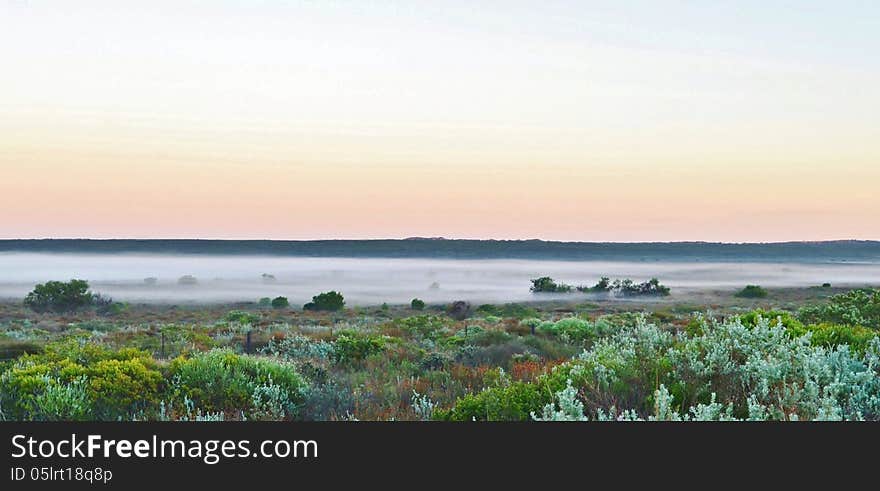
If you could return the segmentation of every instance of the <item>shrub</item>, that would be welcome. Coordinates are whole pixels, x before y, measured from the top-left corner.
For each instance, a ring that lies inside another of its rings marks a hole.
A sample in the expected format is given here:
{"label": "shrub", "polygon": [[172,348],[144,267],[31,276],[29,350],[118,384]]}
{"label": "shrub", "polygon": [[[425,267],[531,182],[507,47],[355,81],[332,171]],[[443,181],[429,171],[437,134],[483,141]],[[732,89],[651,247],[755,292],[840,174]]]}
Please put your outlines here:
{"label": "shrub", "polygon": [[417,298],[413,298],[411,302],[411,309],[420,311],[424,309],[426,305],[425,302]]}
{"label": "shrub", "polygon": [[130,348],[114,351],[95,345],[80,345],[76,339],[48,345],[43,354],[22,356],[0,376],[0,405],[8,418],[26,420],[77,419],[111,420],[130,417],[134,414],[154,408],[157,404],[162,378],[155,361],[145,352]]}
{"label": "shrub", "polygon": [[859,289],[831,296],[828,303],[805,307],[799,311],[799,316],[804,322],[813,323],[823,322],[853,326],[862,326],[880,330],[880,289]]}
{"label": "shrub", "polygon": [[532,412],[537,411],[551,401],[551,394],[543,394],[537,385],[523,382],[515,382],[508,385],[490,388],[475,394],[470,394],[460,398],[449,411],[434,410],[435,419],[450,421],[529,421]]}
{"label": "shrub", "polygon": [[329,291],[312,297],[312,301],[304,305],[303,309],[307,311],[338,311],[344,309],[344,299],[343,295],[335,291]]}
{"label": "shrub", "polygon": [[334,348],[333,344],[322,340],[315,340],[299,334],[295,334],[278,341],[271,339],[262,352],[276,356],[280,356],[292,361],[313,360],[328,360],[334,357]]}
{"label": "shrub", "polygon": [[588,321],[573,317],[567,317],[554,322],[550,321],[542,322],[537,325],[537,330],[541,332],[557,336],[565,336],[572,340],[579,341],[594,337],[598,332],[597,327]]}
{"label": "shrub", "polygon": [[572,286],[561,283],[557,283],[550,277],[541,277],[539,278],[530,280],[532,284],[529,290],[533,293],[568,293],[572,291]]}
{"label": "shrub", "polygon": [[471,304],[465,301],[459,300],[452,303],[447,309],[448,315],[454,319],[459,320],[463,320],[470,316],[471,312]]}
{"label": "shrub", "polygon": [[620,296],[667,296],[671,293],[669,288],[661,284],[657,278],[653,278],[647,281],[640,283],[635,283],[630,279],[617,279],[611,282],[608,277],[602,277],[598,283],[592,287],[578,287],[578,291],[589,293],[608,293]]}
{"label": "shrub", "polygon": [[67,282],[51,281],[38,285],[24,298],[24,304],[36,312],[45,312],[50,311],[62,313],[78,310],[92,305],[94,296],[88,290],[89,286],[86,280],[73,279]]}
{"label": "shrub", "polygon": [[653,278],[647,281],[640,283],[635,283],[630,279],[621,280],[617,279],[612,282],[608,277],[602,277],[597,284],[591,287],[580,286],[576,290],[586,293],[608,293],[621,296],[667,296],[671,293],[669,288],[661,284],[657,278]]}
{"label": "shrub", "polygon": [[224,319],[229,322],[235,322],[241,324],[251,324],[249,325],[257,324],[260,320],[260,316],[257,314],[245,311],[238,310],[234,310],[227,313]]}
{"label": "shrub", "polygon": [[767,297],[768,293],[765,289],[757,285],[748,285],[734,295],[737,297],[742,298],[763,298]]}
{"label": "shrub", "polygon": [[[248,417],[265,417],[266,405],[283,406],[284,415],[273,419],[292,419],[296,417],[296,407],[302,400],[305,383],[292,365],[268,359],[236,354],[228,349],[216,349],[186,358],[181,357],[173,360],[169,368],[169,373],[175,382],[173,393],[175,399],[192,401],[193,406],[208,412],[221,412],[237,415],[241,411]],[[283,402],[279,397],[286,398]]]}
{"label": "shrub", "polygon": [[815,346],[821,346],[829,348],[833,348],[839,346],[847,346],[856,353],[864,353],[873,339],[879,335],[876,331],[860,326],[850,326],[822,323],[822,324],[803,326],[802,323],[799,327],[789,328],[790,335],[798,337],[810,332],[810,343]]}
{"label": "shrub", "polygon": [[707,326],[695,336],[680,333],[675,337],[653,325],[642,322],[599,340],[588,350],[531,383],[499,385],[459,399],[450,410],[440,411],[438,417],[455,420],[486,419],[524,419],[531,411],[545,418],[582,419],[574,409],[579,409],[592,419],[706,420],[731,419],[777,420],[812,419],[877,420],[880,415],[880,337],[867,340],[863,354],[842,344],[831,348],[809,344],[807,336],[795,336],[783,325],[758,316],[755,326],[744,325],[740,318]]}
{"label": "shrub", "polygon": [[756,309],[739,316],[741,322],[744,326],[751,327],[756,327],[761,319],[767,320],[773,326],[780,324],[787,329],[803,333],[803,324],[789,312],[778,310],[765,311],[762,309]]}
{"label": "shrub", "polygon": [[334,358],[337,363],[348,363],[356,361],[361,361],[371,355],[384,351],[385,347],[385,339],[380,337],[372,336],[358,336],[343,334],[336,339],[333,344],[334,349],[333,354]]}
{"label": "shrub", "polygon": [[272,299],[268,297],[263,297],[259,299],[258,304],[261,307],[270,307],[271,305]]}
{"label": "shrub", "polygon": [[290,304],[288,299],[283,296],[279,296],[271,299],[271,306],[276,309],[288,308]]}
{"label": "shrub", "polygon": [[104,296],[100,294],[94,294],[92,300],[93,305],[95,306],[95,310],[98,315],[105,316],[116,316],[122,314],[127,309],[128,305],[125,303],[114,302],[112,298]]}

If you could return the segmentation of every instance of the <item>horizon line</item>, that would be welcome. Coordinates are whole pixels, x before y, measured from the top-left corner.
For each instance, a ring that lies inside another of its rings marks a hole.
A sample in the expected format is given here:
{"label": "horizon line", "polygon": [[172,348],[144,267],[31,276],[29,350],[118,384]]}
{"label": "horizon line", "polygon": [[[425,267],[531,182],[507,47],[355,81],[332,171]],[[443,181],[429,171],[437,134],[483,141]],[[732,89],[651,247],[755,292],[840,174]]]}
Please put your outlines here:
{"label": "horizon line", "polygon": [[650,240],[642,241],[606,241],[562,240],[532,238],[526,239],[504,238],[458,238],[413,236],[400,238],[333,238],[299,239],[255,238],[194,238],[168,237],[158,238],[76,237],[7,238],[0,238],[2,242],[17,241],[145,241],[192,241],[215,242],[378,242],[399,241],[498,242],[535,242],[573,244],[702,244],[725,245],[759,245],[792,244],[863,243],[880,243],[880,239],[856,239],[852,238],[838,239],[766,241],[743,241],[739,242],[695,240],[655,241]]}

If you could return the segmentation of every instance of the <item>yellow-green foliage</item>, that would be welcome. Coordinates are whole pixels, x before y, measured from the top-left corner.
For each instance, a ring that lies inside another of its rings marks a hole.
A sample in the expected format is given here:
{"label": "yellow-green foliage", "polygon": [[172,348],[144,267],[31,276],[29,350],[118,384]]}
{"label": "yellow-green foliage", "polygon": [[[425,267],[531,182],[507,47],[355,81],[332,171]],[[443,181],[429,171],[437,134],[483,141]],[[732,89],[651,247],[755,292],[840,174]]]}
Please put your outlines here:
{"label": "yellow-green foliage", "polygon": [[129,418],[134,414],[155,405],[163,378],[156,363],[148,353],[131,348],[115,351],[96,345],[82,344],[75,339],[58,344],[50,344],[42,354],[21,356],[0,378],[0,403],[6,416],[16,419],[55,419],[43,407],[47,398],[62,406],[64,402],[62,395],[70,396],[70,405],[84,404],[85,408],[72,410],[67,416],[75,419],[79,416],[88,419],[106,419]]}

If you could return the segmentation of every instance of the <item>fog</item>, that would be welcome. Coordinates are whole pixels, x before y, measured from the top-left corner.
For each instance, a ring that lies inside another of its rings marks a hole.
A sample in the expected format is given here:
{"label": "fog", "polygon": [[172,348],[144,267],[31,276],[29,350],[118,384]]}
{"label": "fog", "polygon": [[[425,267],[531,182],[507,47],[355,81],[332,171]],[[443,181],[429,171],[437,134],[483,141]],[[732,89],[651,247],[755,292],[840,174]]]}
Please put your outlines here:
{"label": "fog", "polygon": [[[429,302],[446,302],[459,299],[482,303],[526,301],[536,299],[529,293],[530,279],[545,275],[572,285],[592,285],[602,276],[643,281],[655,276],[673,289],[673,294],[701,290],[740,288],[749,283],[770,287],[819,285],[828,281],[836,286],[880,284],[880,263],[846,264],[746,263],[596,262],[524,260],[370,259],[234,256],[113,255],[0,253],[0,299],[22,299],[36,284],[50,280],[87,279],[94,291],[123,301],[175,303],[254,301],[262,297],[287,296],[293,305],[300,305],[319,292],[333,290],[342,291],[349,305],[365,305],[407,303],[415,296]],[[195,277],[195,284],[180,284],[179,279],[187,274]]]}

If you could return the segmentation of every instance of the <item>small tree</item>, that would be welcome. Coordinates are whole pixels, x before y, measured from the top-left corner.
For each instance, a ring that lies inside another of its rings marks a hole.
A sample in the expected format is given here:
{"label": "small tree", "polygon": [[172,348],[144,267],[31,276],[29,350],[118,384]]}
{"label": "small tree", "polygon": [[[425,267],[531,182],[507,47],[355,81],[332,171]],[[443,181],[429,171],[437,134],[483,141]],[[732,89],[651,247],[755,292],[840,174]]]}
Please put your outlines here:
{"label": "small tree", "polygon": [[94,296],[89,290],[88,282],[84,280],[73,279],[68,282],[50,281],[44,284],[38,284],[25,298],[23,303],[36,312],[45,312],[50,311],[59,312],[70,312],[93,305]]}
{"label": "small tree", "polygon": [[335,291],[329,291],[312,297],[312,302],[306,303],[303,307],[304,310],[311,311],[338,311],[344,309],[344,298],[342,294]]}
{"label": "small tree", "polygon": [[424,309],[426,305],[425,302],[420,299],[416,298],[413,298],[411,302],[411,308],[414,310],[418,310],[420,311]]}
{"label": "small tree", "polygon": [[279,296],[272,299],[271,304],[272,307],[278,309],[285,308],[289,307],[289,300],[283,296]]}

